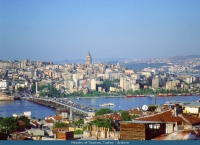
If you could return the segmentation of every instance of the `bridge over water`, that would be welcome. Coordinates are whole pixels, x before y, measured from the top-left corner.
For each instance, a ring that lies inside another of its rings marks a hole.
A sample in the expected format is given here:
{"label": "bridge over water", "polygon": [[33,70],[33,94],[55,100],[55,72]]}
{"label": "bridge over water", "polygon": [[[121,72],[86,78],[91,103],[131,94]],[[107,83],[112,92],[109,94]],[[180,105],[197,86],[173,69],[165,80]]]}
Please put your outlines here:
{"label": "bridge over water", "polygon": [[71,117],[72,114],[77,115],[83,116],[85,117],[90,116],[88,117],[93,116],[94,116],[96,111],[98,111],[94,108],[92,108],[84,105],[78,104],[66,99],[62,99],[42,98],[27,97],[23,97],[21,98],[38,104],[48,106],[54,108],[58,111],[62,111],[69,112]]}

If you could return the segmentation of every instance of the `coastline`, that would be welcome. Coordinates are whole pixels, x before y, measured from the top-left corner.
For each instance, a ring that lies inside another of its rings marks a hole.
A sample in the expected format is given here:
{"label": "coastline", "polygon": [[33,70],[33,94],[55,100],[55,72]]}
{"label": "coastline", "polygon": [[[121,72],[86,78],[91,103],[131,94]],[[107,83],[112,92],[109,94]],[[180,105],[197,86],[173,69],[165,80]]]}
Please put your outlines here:
{"label": "coastline", "polygon": [[[76,96],[78,97],[71,97],[65,99],[77,99],[77,98],[82,99],[87,99],[85,98],[89,99],[96,98],[94,99],[103,98],[124,98],[127,96],[103,96],[89,97],[91,96],[85,97],[80,97]],[[60,99],[64,99],[66,98],[57,98]]]}

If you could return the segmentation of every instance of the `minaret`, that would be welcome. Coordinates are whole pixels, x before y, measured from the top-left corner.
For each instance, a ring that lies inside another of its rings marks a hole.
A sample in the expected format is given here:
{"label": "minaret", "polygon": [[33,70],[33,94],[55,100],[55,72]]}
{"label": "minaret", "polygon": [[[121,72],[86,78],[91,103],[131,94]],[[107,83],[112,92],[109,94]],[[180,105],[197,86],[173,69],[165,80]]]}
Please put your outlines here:
{"label": "minaret", "polygon": [[36,83],[36,95],[38,91],[37,88],[37,81]]}
{"label": "minaret", "polygon": [[88,52],[88,53],[86,57],[86,65],[91,65],[92,63],[92,58],[89,51]]}
{"label": "minaret", "polygon": [[72,112],[72,104],[70,102],[70,115],[69,120],[73,121],[72,120],[72,115],[73,117]]}

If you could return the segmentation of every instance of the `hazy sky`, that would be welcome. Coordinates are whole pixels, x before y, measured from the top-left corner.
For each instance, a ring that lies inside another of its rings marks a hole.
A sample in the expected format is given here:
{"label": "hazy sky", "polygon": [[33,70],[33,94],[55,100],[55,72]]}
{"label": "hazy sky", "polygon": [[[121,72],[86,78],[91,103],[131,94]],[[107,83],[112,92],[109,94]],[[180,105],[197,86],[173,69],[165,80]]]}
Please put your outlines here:
{"label": "hazy sky", "polygon": [[138,58],[161,57],[177,55],[197,54],[200,55],[200,0],[0,0],[0,60],[10,59],[13,60],[19,60],[27,58],[33,60],[53,61],[57,60],[74,59],[84,59],[89,49],[93,58],[128,58],[133,59]]}

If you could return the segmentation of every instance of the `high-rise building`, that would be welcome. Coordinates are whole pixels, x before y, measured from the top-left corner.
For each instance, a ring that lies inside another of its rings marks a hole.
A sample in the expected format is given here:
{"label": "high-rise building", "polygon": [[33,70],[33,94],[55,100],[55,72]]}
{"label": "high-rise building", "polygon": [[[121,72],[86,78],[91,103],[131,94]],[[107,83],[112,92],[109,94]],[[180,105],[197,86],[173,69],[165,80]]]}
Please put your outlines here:
{"label": "high-rise building", "polygon": [[158,89],[160,86],[160,78],[161,77],[157,76],[153,78],[152,81],[152,88],[154,89]]}
{"label": "high-rise building", "polygon": [[86,65],[91,65],[92,63],[92,58],[89,51],[88,52],[88,53],[86,57]]}

